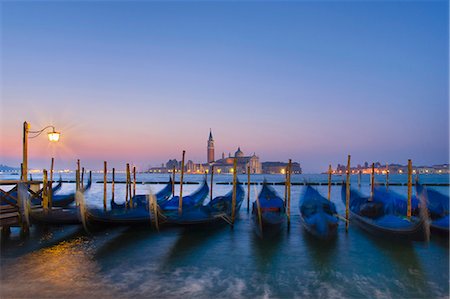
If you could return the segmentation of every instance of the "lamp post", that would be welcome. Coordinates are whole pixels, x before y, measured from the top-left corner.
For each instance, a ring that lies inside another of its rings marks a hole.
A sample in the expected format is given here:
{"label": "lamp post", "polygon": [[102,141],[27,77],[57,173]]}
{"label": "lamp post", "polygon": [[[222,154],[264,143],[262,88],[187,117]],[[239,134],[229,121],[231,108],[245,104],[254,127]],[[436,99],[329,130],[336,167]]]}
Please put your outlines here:
{"label": "lamp post", "polygon": [[30,131],[30,125],[25,121],[23,125],[23,152],[22,175],[22,180],[27,182],[28,178],[28,139],[37,137],[43,132],[47,129],[52,128],[52,131],[46,133],[50,142],[55,142],[59,141],[60,136],[60,132],[56,131],[54,126],[51,125],[47,126],[40,130],[36,131]]}

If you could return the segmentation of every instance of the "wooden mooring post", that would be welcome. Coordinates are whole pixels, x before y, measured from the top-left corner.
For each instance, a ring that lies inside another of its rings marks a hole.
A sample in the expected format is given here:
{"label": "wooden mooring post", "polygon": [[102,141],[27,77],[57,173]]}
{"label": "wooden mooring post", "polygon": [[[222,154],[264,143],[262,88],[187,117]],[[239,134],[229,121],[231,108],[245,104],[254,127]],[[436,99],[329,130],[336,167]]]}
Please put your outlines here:
{"label": "wooden mooring post", "polygon": [[179,203],[178,212],[180,216],[182,213],[182,203],[183,205],[182,198],[183,185],[184,171],[185,154],[185,150],[183,150],[182,155],[181,173],[180,180],[180,188]]}
{"label": "wooden mooring post", "polygon": [[247,166],[247,213],[249,212],[250,198],[250,166]]}
{"label": "wooden mooring post", "polygon": [[113,202],[115,198],[115,168],[112,168],[112,183],[111,187],[112,197]]}
{"label": "wooden mooring post", "polygon": [[81,173],[80,164],[80,159],[77,159],[77,172],[76,187],[76,191],[79,191],[80,189],[80,177]]}
{"label": "wooden mooring post", "polygon": [[386,189],[388,192],[389,188],[389,164],[386,164]]}
{"label": "wooden mooring post", "polygon": [[129,207],[132,208],[133,206],[133,201],[131,188],[131,177],[130,164],[128,163],[126,164],[126,168],[127,186],[127,192],[129,196]]}
{"label": "wooden mooring post", "polygon": [[211,169],[210,184],[210,200],[213,200],[213,183],[214,169],[214,165],[211,165]]}
{"label": "wooden mooring post", "polygon": [[370,201],[374,200],[373,199],[374,193],[375,177],[375,165],[376,164],[372,163],[371,172],[371,186]]}
{"label": "wooden mooring post", "polygon": [[412,160],[410,159],[408,159],[408,172],[407,191],[407,217],[410,218],[411,216],[411,206],[412,188]]}
{"label": "wooden mooring post", "polygon": [[350,165],[351,157],[349,154],[348,156],[347,170],[346,177],[346,207],[345,211],[346,225],[346,232],[348,232],[349,222],[349,213],[350,195]]}
{"label": "wooden mooring post", "polygon": [[47,212],[49,207],[48,196],[48,174],[46,169],[44,169],[43,172],[43,182],[42,201],[42,206],[44,210],[45,211]]}
{"label": "wooden mooring post", "polygon": [[287,189],[288,173],[288,167],[287,165],[284,169],[285,173],[285,177],[284,192],[284,205],[286,209],[287,203]]}
{"label": "wooden mooring post", "polygon": [[50,210],[52,207],[53,189],[52,190],[53,185],[53,181],[54,165],[54,159],[52,156],[51,160],[50,175],[50,181],[49,188],[48,203]]}
{"label": "wooden mooring post", "polygon": [[84,190],[84,179],[85,169],[83,166],[81,170],[81,174],[80,187],[82,188],[80,188],[83,192]]}
{"label": "wooden mooring post", "polygon": [[136,168],[137,167],[133,166],[133,197],[135,197],[136,193]]}
{"label": "wooden mooring post", "polygon": [[288,228],[290,225],[290,215],[291,197],[291,177],[292,161],[293,160],[289,159],[287,169],[288,176],[287,185],[287,218]]}
{"label": "wooden mooring post", "polygon": [[103,205],[105,211],[107,208],[107,161],[104,161],[103,181]]}
{"label": "wooden mooring post", "polygon": [[331,200],[331,181],[332,171],[332,167],[330,163],[328,171],[328,200]]}
{"label": "wooden mooring post", "polygon": [[232,209],[231,220],[233,227],[234,225],[236,213],[236,202],[237,184],[237,159],[235,156],[233,163],[233,180],[232,199]]}
{"label": "wooden mooring post", "polygon": [[175,182],[176,168],[177,167],[173,166],[172,173],[172,196],[175,196]]}

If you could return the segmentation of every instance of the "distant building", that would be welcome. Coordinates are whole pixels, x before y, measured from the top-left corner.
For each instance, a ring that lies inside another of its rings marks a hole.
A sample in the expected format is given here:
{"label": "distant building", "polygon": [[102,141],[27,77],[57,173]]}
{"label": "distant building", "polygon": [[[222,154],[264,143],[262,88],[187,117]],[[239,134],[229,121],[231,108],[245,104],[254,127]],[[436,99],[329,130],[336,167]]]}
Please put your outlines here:
{"label": "distant building", "polygon": [[[392,174],[406,174],[408,171],[408,165],[395,164],[383,165],[377,161],[374,165],[374,172],[377,174],[385,174],[388,172]],[[441,165],[425,166],[412,166],[412,174],[449,174],[449,164],[439,164]],[[359,167],[350,168],[350,173],[355,174],[360,172],[363,174],[370,174],[372,171],[372,166],[365,162],[363,167],[357,166]],[[346,174],[346,166],[338,164],[335,171],[332,173],[339,174]]]}
{"label": "distant building", "polygon": [[[250,173],[255,174],[267,173],[268,174],[276,174],[285,173],[287,163],[283,162],[267,162],[261,163],[259,158],[255,153],[246,156],[239,146],[233,156],[229,152],[228,157],[225,157],[225,153],[222,153],[221,159],[215,160],[215,150],[214,141],[211,128],[207,142],[207,158],[206,163],[195,163],[189,159],[184,166],[184,171],[187,173],[193,173],[202,174],[210,172],[213,165],[214,167],[214,173],[220,174],[233,173],[233,167],[235,157],[237,159],[237,173],[242,174],[247,172],[249,167]],[[174,168],[176,172],[181,172],[181,163],[175,159],[171,159],[163,166],[150,168],[148,171],[152,173],[163,173],[172,172]],[[299,163],[293,161],[292,166],[292,172],[296,174],[301,174],[302,170]]]}
{"label": "distant building", "polygon": [[[285,174],[288,163],[284,162],[263,162],[262,165],[262,172],[266,174]],[[292,162],[291,166],[292,168],[292,173],[297,174],[301,174],[302,170],[300,164],[297,162]]]}
{"label": "distant building", "polygon": [[262,169],[261,164],[259,161],[259,157],[254,153],[250,156],[245,156],[240,147],[239,146],[233,157],[229,153],[227,158],[225,158],[225,154],[222,152],[222,159],[215,160],[214,155],[214,140],[212,136],[211,130],[210,129],[209,134],[207,152],[208,159],[206,164],[199,166],[199,168],[205,171],[209,171],[210,166],[214,165],[214,173],[232,173],[233,169],[234,158],[237,158],[236,165],[236,169],[237,173],[247,173],[247,168],[250,167],[250,173],[262,173]]}

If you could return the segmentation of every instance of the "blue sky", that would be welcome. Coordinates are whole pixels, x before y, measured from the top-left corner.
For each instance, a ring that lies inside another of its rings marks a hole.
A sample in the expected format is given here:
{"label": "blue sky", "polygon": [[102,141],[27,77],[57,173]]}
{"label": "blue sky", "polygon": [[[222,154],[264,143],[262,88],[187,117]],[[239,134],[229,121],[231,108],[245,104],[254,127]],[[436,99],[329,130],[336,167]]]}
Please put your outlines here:
{"label": "blue sky", "polygon": [[263,161],[292,159],[301,163],[306,172],[324,171],[327,165],[345,162],[347,153],[352,153],[354,164],[366,161],[405,162],[410,157],[416,165],[448,162],[449,141],[448,70],[448,1],[345,1],[229,2],[128,2],[118,1],[24,2],[1,2],[2,36],[1,163],[18,165],[21,159],[21,124],[27,119],[35,129],[52,122],[63,132],[61,144],[50,148],[45,139],[34,140],[30,147],[30,167],[45,167],[51,155],[56,155],[61,167],[73,167],[75,159],[80,158],[93,168],[100,168],[105,159],[120,166],[129,161],[143,167],[162,163],[186,150],[189,159],[200,162],[206,160],[206,140],[211,127],[216,141],[216,154],[232,152],[239,146],[246,153],[256,152]]}

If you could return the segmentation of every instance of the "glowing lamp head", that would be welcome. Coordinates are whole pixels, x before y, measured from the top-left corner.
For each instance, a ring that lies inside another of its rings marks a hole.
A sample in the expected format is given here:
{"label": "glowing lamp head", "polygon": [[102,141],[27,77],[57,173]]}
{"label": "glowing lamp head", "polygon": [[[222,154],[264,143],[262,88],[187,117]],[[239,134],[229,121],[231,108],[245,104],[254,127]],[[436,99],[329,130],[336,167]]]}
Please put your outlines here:
{"label": "glowing lamp head", "polygon": [[46,133],[48,134],[48,138],[50,142],[58,142],[60,138],[60,132],[56,132],[54,129],[52,132]]}

